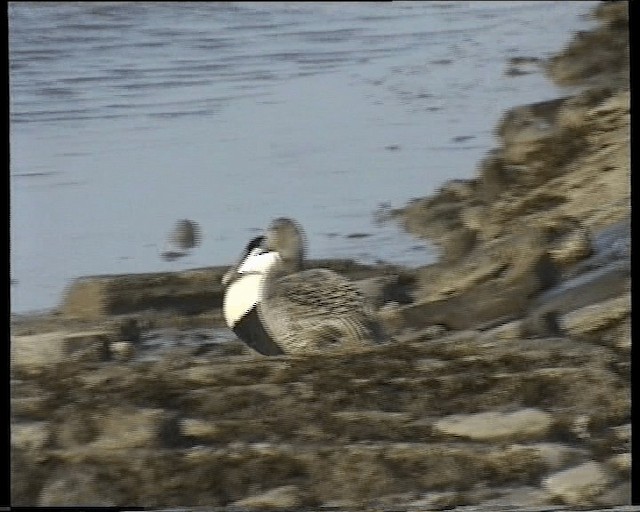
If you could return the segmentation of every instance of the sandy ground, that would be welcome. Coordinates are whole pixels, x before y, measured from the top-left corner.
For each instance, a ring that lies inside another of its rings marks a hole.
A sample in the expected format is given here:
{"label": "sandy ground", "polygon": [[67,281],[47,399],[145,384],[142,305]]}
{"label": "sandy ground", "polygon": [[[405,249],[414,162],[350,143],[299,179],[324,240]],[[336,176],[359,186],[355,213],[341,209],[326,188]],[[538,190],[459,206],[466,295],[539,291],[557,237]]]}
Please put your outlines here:
{"label": "sandy ground", "polygon": [[630,204],[628,3],[593,4],[599,27],[577,35],[564,50],[544,64],[546,74],[560,84],[580,86],[579,93],[552,101],[515,108],[505,114],[496,130],[501,142],[478,166],[476,179],[446,183],[435,195],[417,200],[392,214],[411,233],[438,243],[442,255],[436,264],[414,270],[332,261],[313,262],[337,270],[362,284],[387,332],[386,344],[357,351],[319,355],[266,357],[253,352],[224,328],[220,319],[222,267],[167,274],[89,277],[77,280],[66,293],[57,312],[47,316],[11,318],[11,460],[13,505],[72,506],[207,507],[225,509],[438,510],[446,508],[556,510],[568,507],[638,509],[631,504],[630,332]]}

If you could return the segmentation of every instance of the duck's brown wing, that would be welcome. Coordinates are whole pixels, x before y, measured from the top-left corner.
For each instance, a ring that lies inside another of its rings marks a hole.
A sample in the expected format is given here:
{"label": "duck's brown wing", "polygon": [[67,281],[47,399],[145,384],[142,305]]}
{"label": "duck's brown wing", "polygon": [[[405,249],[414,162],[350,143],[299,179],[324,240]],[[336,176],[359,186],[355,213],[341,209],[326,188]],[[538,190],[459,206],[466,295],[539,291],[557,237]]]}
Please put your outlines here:
{"label": "duck's brown wing", "polygon": [[269,289],[259,305],[258,311],[265,328],[271,336],[286,352],[291,353],[319,350],[329,347],[342,346],[362,346],[378,340],[379,328],[369,313],[362,295],[353,283],[339,274],[327,269],[311,269],[282,277],[269,285]]}

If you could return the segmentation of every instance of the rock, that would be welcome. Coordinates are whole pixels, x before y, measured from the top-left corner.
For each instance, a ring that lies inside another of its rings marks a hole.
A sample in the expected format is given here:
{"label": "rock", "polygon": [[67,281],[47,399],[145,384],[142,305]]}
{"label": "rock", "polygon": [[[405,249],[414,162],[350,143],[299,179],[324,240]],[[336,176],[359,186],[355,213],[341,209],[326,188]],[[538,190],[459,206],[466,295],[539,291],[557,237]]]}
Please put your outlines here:
{"label": "rock", "polygon": [[64,343],[63,332],[54,332],[50,333],[20,336],[14,336],[11,340],[11,365],[13,369],[36,370],[43,366],[62,359],[64,356]]}
{"label": "rock", "polygon": [[612,427],[610,429],[615,437],[626,446],[630,446],[631,438],[631,423],[626,424]]}
{"label": "rock", "polygon": [[500,439],[516,440],[521,439],[540,439],[547,433],[552,423],[551,415],[537,409],[523,409],[512,413],[487,412],[465,415],[454,415],[443,418],[434,424],[434,428],[442,434],[468,438],[483,441],[494,441]]}
{"label": "rock", "polygon": [[115,330],[115,335],[119,340],[137,344],[140,342],[142,333],[142,328],[140,324],[139,319],[134,316],[120,318],[116,321]]}
{"label": "rock", "polygon": [[111,357],[118,361],[126,361],[130,360],[134,357],[135,353],[135,348],[133,344],[129,342],[125,341],[118,341],[116,342],[112,342],[109,346]]}
{"label": "rock", "polygon": [[97,450],[122,450],[143,447],[154,447],[158,448],[169,447],[179,444],[180,438],[178,421],[175,415],[162,409],[144,408],[140,409],[113,407],[99,421],[100,434],[91,445]]}
{"label": "rock", "polygon": [[302,506],[303,502],[300,489],[294,485],[289,485],[275,488],[258,495],[245,498],[234,502],[232,506],[239,507],[245,507],[251,509],[296,509]]}
{"label": "rock", "polygon": [[220,280],[227,267],[213,267],[209,269],[201,269],[178,273],[155,273],[131,275],[94,276],[75,280],[68,289],[61,306],[63,316],[81,319],[100,319],[112,315],[122,315],[148,311],[177,311],[183,314],[195,314],[221,307],[223,291]]}
{"label": "rock", "polygon": [[[562,283],[537,297],[529,307],[526,322],[523,322],[523,333],[543,331],[548,327],[553,331],[557,331],[555,324],[559,321],[563,326],[575,332],[586,333],[589,329],[600,328],[612,319],[621,320],[630,309],[627,297],[630,285],[630,261],[625,262],[615,262],[603,268],[583,274]],[[595,304],[616,297],[616,306],[612,311],[608,311],[608,305],[595,306]],[[586,309],[581,312],[571,314],[568,318],[568,323],[564,322],[566,315],[582,308]],[[587,309],[591,304],[595,307]]]}
{"label": "rock", "polygon": [[42,453],[45,448],[50,443],[51,435],[51,428],[48,421],[39,421],[41,422],[15,423],[11,423],[11,447],[20,449],[25,451],[38,452]]}
{"label": "rock", "polygon": [[523,445],[519,444],[511,445],[509,449],[516,450],[531,450],[544,464],[549,471],[557,471],[570,465],[574,465],[588,458],[589,453],[586,449],[575,448],[562,443],[546,442],[539,442]]}
{"label": "rock", "polygon": [[631,255],[631,220],[629,216],[621,220],[595,232],[593,236],[593,249],[594,253],[591,257],[570,269],[570,275],[571,277],[606,266],[615,261],[622,261],[630,259]]}
{"label": "rock", "polygon": [[505,507],[512,507],[515,509],[522,507],[538,507],[552,504],[552,496],[547,492],[539,488],[528,486],[523,486],[506,489],[501,492],[499,497],[483,501],[481,506],[489,510]]}
{"label": "rock", "polygon": [[484,343],[492,341],[501,342],[519,339],[521,332],[521,321],[516,320],[501,324],[483,331],[480,340]]}
{"label": "rock", "polygon": [[28,372],[37,372],[46,367],[50,367],[64,361],[73,360],[78,362],[83,361],[100,361],[105,359],[108,333],[101,330],[91,330],[93,331],[75,332],[57,331],[41,334],[14,336],[11,340],[11,362],[12,368]]}
{"label": "rock", "polygon": [[10,392],[11,416],[14,421],[18,419],[37,420],[46,420],[50,419],[50,412],[53,395],[52,390],[45,390],[31,381],[25,380],[11,379],[10,386]]}
{"label": "rock", "polygon": [[566,503],[574,505],[586,505],[594,503],[594,498],[603,492],[611,482],[611,477],[602,464],[592,461],[551,475],[543,480],[543,486],[552,494],[561,499]]}
{"label": "rock", "polygon": [[[630,478],[628,480],[612,487],[595,498],[595,503],[602,507],[612,507],[628,505],[632,505],[632,488]],[[637,506],[630,510],[640,510]],[[620,512],[626,512],[624,510]]]}
{"label": "rock", "polygon": [[118,492],[109,486],[99,475],[97,470],[92,467],[75,466],[57,470],[44,485],[37,502],[38,506],[45,507],[77,506],[94,507],[112,507],[118,505]]}
{"label": "rock", "polygon": [[476,244],[477,238],[477,234],[475,230],[462,227],[451,234],[451,235],[441,242],[442,253],[441,260],[451,263],[459,261],[470,253]]}
{"label": "rock", "polygon": [[580,222],[576,219],[568,217],[563,217],[559,218],[555,218],[546,226],[546,231],[550,246],[549,254],[553,261],[561,268],[574,264],[589,257],[592,253],[592,244],[590,231]]}
{"label": "rock", "polygon": [[[60,309],[64,318],[89,321],[104,319],[111,316],[153,312],[167,313],[171,312],[186,316],[195,315],[222,308],[224,290],[221,281],[223,275],[228,270],[228,266],[218,266],[178,272],[112,275],[83,277],[73,281],[66,291]],[[334,260],[310,260],[309,265],[315,267],[325,267],[342,273],[354,280],[377,276],[381,274],[398,273],[399,267],[363,265],[350,260],[332,259]]]}
{"label": "rock", "polygon": [[570,43],[562,52],[550,59],[547,65],[547,73],[558,85],[593,84],[614,84],[623,87],[629,83],[629,19],[627,2],[608,2],[597,5],[596,16],[601,20],[601,24],[593,30],[576,34]]}
{"label": "rock", "polygon": [[631,452],[626,452],[615,455],[607,459],[606,462],[607,466],[613,470],[625,474],[630,474],[631,468]]}
{"label": "rock", "polygon": [[220,428],[213,423],[199,419],[187,418],[183,418],[180,422],[180,428],[183,436],[188,437],[206,440],[217,440],[220,436]]}
{"label": "rock", "polygon": [[418,499],[408,503],[412,509],[423,510],[439,510],[452,509],[456,507],[460,501],[460,493],[452,491],[444,491],[442,492],[431,492],[424,495]]}
{"label": "rock", "polygon": [[12,397],[10,401],[12,418],[21,418],[35,420],[42,420],[47,418],[49,412],[50,406],[48,402],[48,397],[46,396],[35,396],[14,398]]}
{"label": "rock", "polygon": [[552,337],[559,337],[564,334],[560,325],[559,316],[555,311],[543,311],[531,313],[525,318],[520,321],[519,326],[519,334],[524,338],[532,338],[541,337],[545,338]]}
{"label": "rock", "polygon": [[631,297],[630,293],[626,293],[621,296],[586,306],[569,312],[562,317],[562,323],[564,328],[570,333],[574,335],[582,335],[600,330],[622,322],[623,320],[631,315]]}

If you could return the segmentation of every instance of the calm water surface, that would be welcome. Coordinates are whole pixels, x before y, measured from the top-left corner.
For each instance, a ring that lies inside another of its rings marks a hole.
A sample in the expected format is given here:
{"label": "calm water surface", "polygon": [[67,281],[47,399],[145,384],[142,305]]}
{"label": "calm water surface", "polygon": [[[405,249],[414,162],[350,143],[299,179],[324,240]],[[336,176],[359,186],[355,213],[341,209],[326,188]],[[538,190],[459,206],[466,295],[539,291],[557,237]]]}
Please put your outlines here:
{"label": "calm water surface", "polygon": [[[9,3],[11,191],[11,309],[15,313],[56,307],[69,280],[84,275],[175,270],[230,263],[249,238],[275,216],[295,216],[307,230],[310,257],[351,257],[368,263],[378,260],[410,265],[429,264],[436,256],[434,249],[402,233],[395,225],[376,225],[372,214],[382,202],[400,207],[412,198],[432,193],[447,179],[473,177],[477,161],[494,145],[493,128],[505,108],[564,95],[538,72],[512,76],[505,74],[509,57],[546,57],[559,50],[576,30],[592,26],[586,16],[594,2],[443,2],[345,3],[48,3]],[[184,259],[168,262],[158,256],[176,219],[197,220],[203,231],[203,243]]]}

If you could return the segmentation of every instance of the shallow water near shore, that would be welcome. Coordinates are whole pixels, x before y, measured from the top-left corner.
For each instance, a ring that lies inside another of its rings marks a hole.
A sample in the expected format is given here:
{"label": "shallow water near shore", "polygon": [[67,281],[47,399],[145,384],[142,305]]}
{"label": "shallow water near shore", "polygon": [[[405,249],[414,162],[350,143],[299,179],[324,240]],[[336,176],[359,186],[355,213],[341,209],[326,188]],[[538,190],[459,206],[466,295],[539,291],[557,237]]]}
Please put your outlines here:
{"label": "shallow water near shore", "polygon": [[[433,262],[436,252],[391,225],[377,225],[372,213],[383,203],[397,208],[413,197],[428,195],[448,179],[473,177],[476,162],[493,146],[492,130],[505,108],[565,95],[532,66],[506,75],[511,57],[546,57],[567,42],[571,32],[592,25],[585,17],[593,2],[422,2],[418,3],[365,4],[59,3],[13,3],[9,7],[11,142],[11,307],[13,313],[55,307],[70,279],[84,275],[175,270],[230,263],[249,237],[276,215],[295,216],[306,228],[313,258],[348,257],[364,262],[385,261],[412,266]],[[192,218],[202,226],[203,244],[182,260],[167,262],[158,257],[168,233],[178,218]]]}

